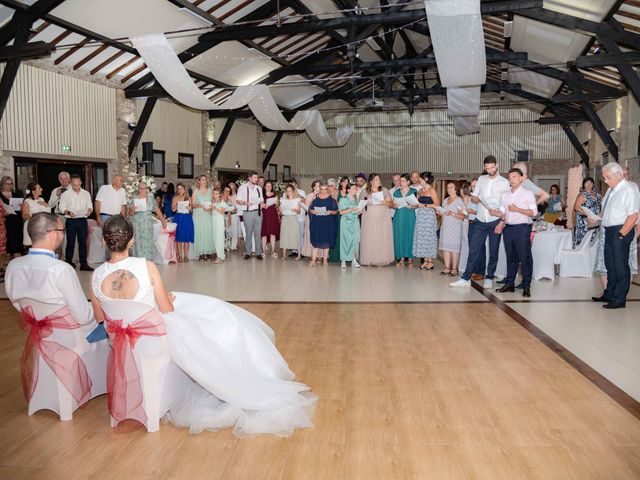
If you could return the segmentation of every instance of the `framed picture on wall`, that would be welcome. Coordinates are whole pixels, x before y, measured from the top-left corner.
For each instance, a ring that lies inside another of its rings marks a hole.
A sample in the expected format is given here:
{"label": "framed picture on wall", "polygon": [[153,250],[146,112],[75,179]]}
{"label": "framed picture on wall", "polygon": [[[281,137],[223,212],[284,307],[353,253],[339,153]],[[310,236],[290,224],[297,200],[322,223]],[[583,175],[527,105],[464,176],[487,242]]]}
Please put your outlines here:
{"label": "framed picture on wall", "polygon": [[194,154],[178,153],[178,178],[183,178],[194,179]]}
{"label": "framed picture on wall", "polygon": [[268,172],[267,179],[269,180],[276,181],[277,179],[277,165],[271,163],[268,167]]}
{"label": "framed picture on wall", "polygon": [[165,177],[165,151],[159,150],[153,150],[153,155],[152,162],[146,165],[147,174],[156,177]]}
{"label": "framed picture on wall", "polygon": [[289,182],[291,179],[291,166],[287,165],[283,165],[283,181],[285,182]]}

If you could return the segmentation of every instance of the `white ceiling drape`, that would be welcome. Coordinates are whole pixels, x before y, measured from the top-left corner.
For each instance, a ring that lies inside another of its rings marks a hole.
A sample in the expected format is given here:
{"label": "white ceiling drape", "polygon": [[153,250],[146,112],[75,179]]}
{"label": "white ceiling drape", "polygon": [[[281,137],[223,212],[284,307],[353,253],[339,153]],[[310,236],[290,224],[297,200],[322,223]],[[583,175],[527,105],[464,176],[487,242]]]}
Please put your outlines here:
{"label": "white ceiling drape", "polygon": [[232,95],[221,105],[215,104],[202,93],[187,72],[184,66],[163,34],[149,34],[140,36],[131,37],[131,41],[161,86],[174,98],[181,103],[192,108],[203,110],[226,110],[237,109],[248,106],[259,122],[266,127],[273,130],[305,130],[313,143],[320,147],[340,147],[345,145],[354,131],[349,127],[337,128],[334,138],[329,134],[319,111],[315,110],[298,111],[290,122],[285,119],[266,85],[261,84],[237,87]]}
{"label": "white ceiling drape", "polygon": [[425,8],[438,71],[442,86],[447,88],[447,99],[449,115],[452,117],[456,134],[463,135],[480,132],[478,120],[480,101],[480,86],[486,83],[486,57],[480,6],[480,0],[425,0]]}

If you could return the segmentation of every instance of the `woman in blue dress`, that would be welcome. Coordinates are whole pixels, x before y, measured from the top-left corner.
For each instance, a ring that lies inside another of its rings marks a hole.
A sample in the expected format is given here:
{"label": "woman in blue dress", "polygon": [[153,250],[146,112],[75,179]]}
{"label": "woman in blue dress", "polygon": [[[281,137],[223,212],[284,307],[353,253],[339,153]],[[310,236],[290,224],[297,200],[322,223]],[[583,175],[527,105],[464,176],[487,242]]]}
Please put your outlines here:
{"label": "woman in blue dress", "polygon": [[416,196],[417,191],[410,186],[410,179],[409,175],[403,174],[400,180],[400,188],[393,192],[394,205],[396,210],[393,220],[394,254],[397,262],[396,266],[404,266],[405,259],[408,263],[409,267],[413,267],[412,259],[413,257],[413,251],[414,233],[416,220],[415,207],[399,205],[397,199]]}
{"label": "woman in blue dress", "polygon": [[336,234],[336,227],[335,216],[338,212],[338,206],[336,200],[328,193],[328,187],[326,183],[322,183],[318,194],[315,199],[311,202],[309,210],[310,218],[310,237],[313,248],[310,266],[315,266],[318,256],[318,248],[322,251],[323,264],[328,266],[328,255],[329,249],[333,248],[335,244]]}
{"label": "woman in blue dress", "polygon": [[[597,215],[599,215],[601,210],[601,196],[594,188],[595,182],[592,177],[586,177],[582,183],[582,187],[574,205],[574,209],[576,213],[576,217],[573,246],[574,249],[578,247],[587,233],[589,229],[598,227],[588,224],[586,214],[581,207],[587,208]],[[597,238],[596,234],[593,239]]]}
{"label": "woman in blue dress", "polygon": [[178,183],[176,187],[176,193],[172,200],[173,221],[177,224],[176,230],[177,262],[188,262],[189,249],[190,243],[194,243],[194,226],[192,216],[191,201],[184,184]]}

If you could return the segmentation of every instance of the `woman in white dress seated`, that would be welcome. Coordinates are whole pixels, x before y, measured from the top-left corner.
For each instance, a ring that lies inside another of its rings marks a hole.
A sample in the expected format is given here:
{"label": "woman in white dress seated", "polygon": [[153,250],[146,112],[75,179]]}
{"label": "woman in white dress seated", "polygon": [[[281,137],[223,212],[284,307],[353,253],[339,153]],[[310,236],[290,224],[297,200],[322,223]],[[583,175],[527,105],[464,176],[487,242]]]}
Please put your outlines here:
{"label": "woman in white dress seated", "polygon": [[312,427],[312,418],[317,399],[308,386],[294,381],[295,376],[276,348],[274,332],[256,316],[229,303],[207,296],[178,292],[170,293],[166,290],[157,267],[143,258],[129,257],[128,253],[133,243],[133,227],[127,219],[120,215],[114,215],[106,221],[103,228],[103,237],[111,258],[93,272],[91,297],[96,318],[103,321],[100,300],[121,299],[142,302],[158,308],[164,318],[171,359],[197,383],[170,410],[165,419],[179,426],[189,427],[192,433],[233,427],[235,436],[244,437],[267,433],[283,436],[289,436],[295,428]]}

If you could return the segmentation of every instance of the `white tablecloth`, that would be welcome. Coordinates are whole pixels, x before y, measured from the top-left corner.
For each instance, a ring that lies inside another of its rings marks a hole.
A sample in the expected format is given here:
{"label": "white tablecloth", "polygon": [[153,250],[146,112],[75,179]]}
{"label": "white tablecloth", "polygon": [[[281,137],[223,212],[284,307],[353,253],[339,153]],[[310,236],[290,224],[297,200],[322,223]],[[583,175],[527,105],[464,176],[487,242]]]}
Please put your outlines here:
{"label": "white tablecloth", "polygon": [[154,257],[154,263],[166,265],[171,262],[176,262],[177,258],[176,254],[175,237],[175,232],[177,227],[177,223],[167,223],[165,229],[162,228],[162,222],[155,222],[153,227],[154,231],[155,252]]}
{"label": "white tablecloth", "polygon": [[560,230],[553,230],[541,231],[536,233],[532,244],[533,264],[533,280],[539,280],[543,278],[554,279],[555,275],[555,265],[560,264],[560,253],[563,248],[568,248],[571,243],[572,235],[570,230],[562,229]]}

